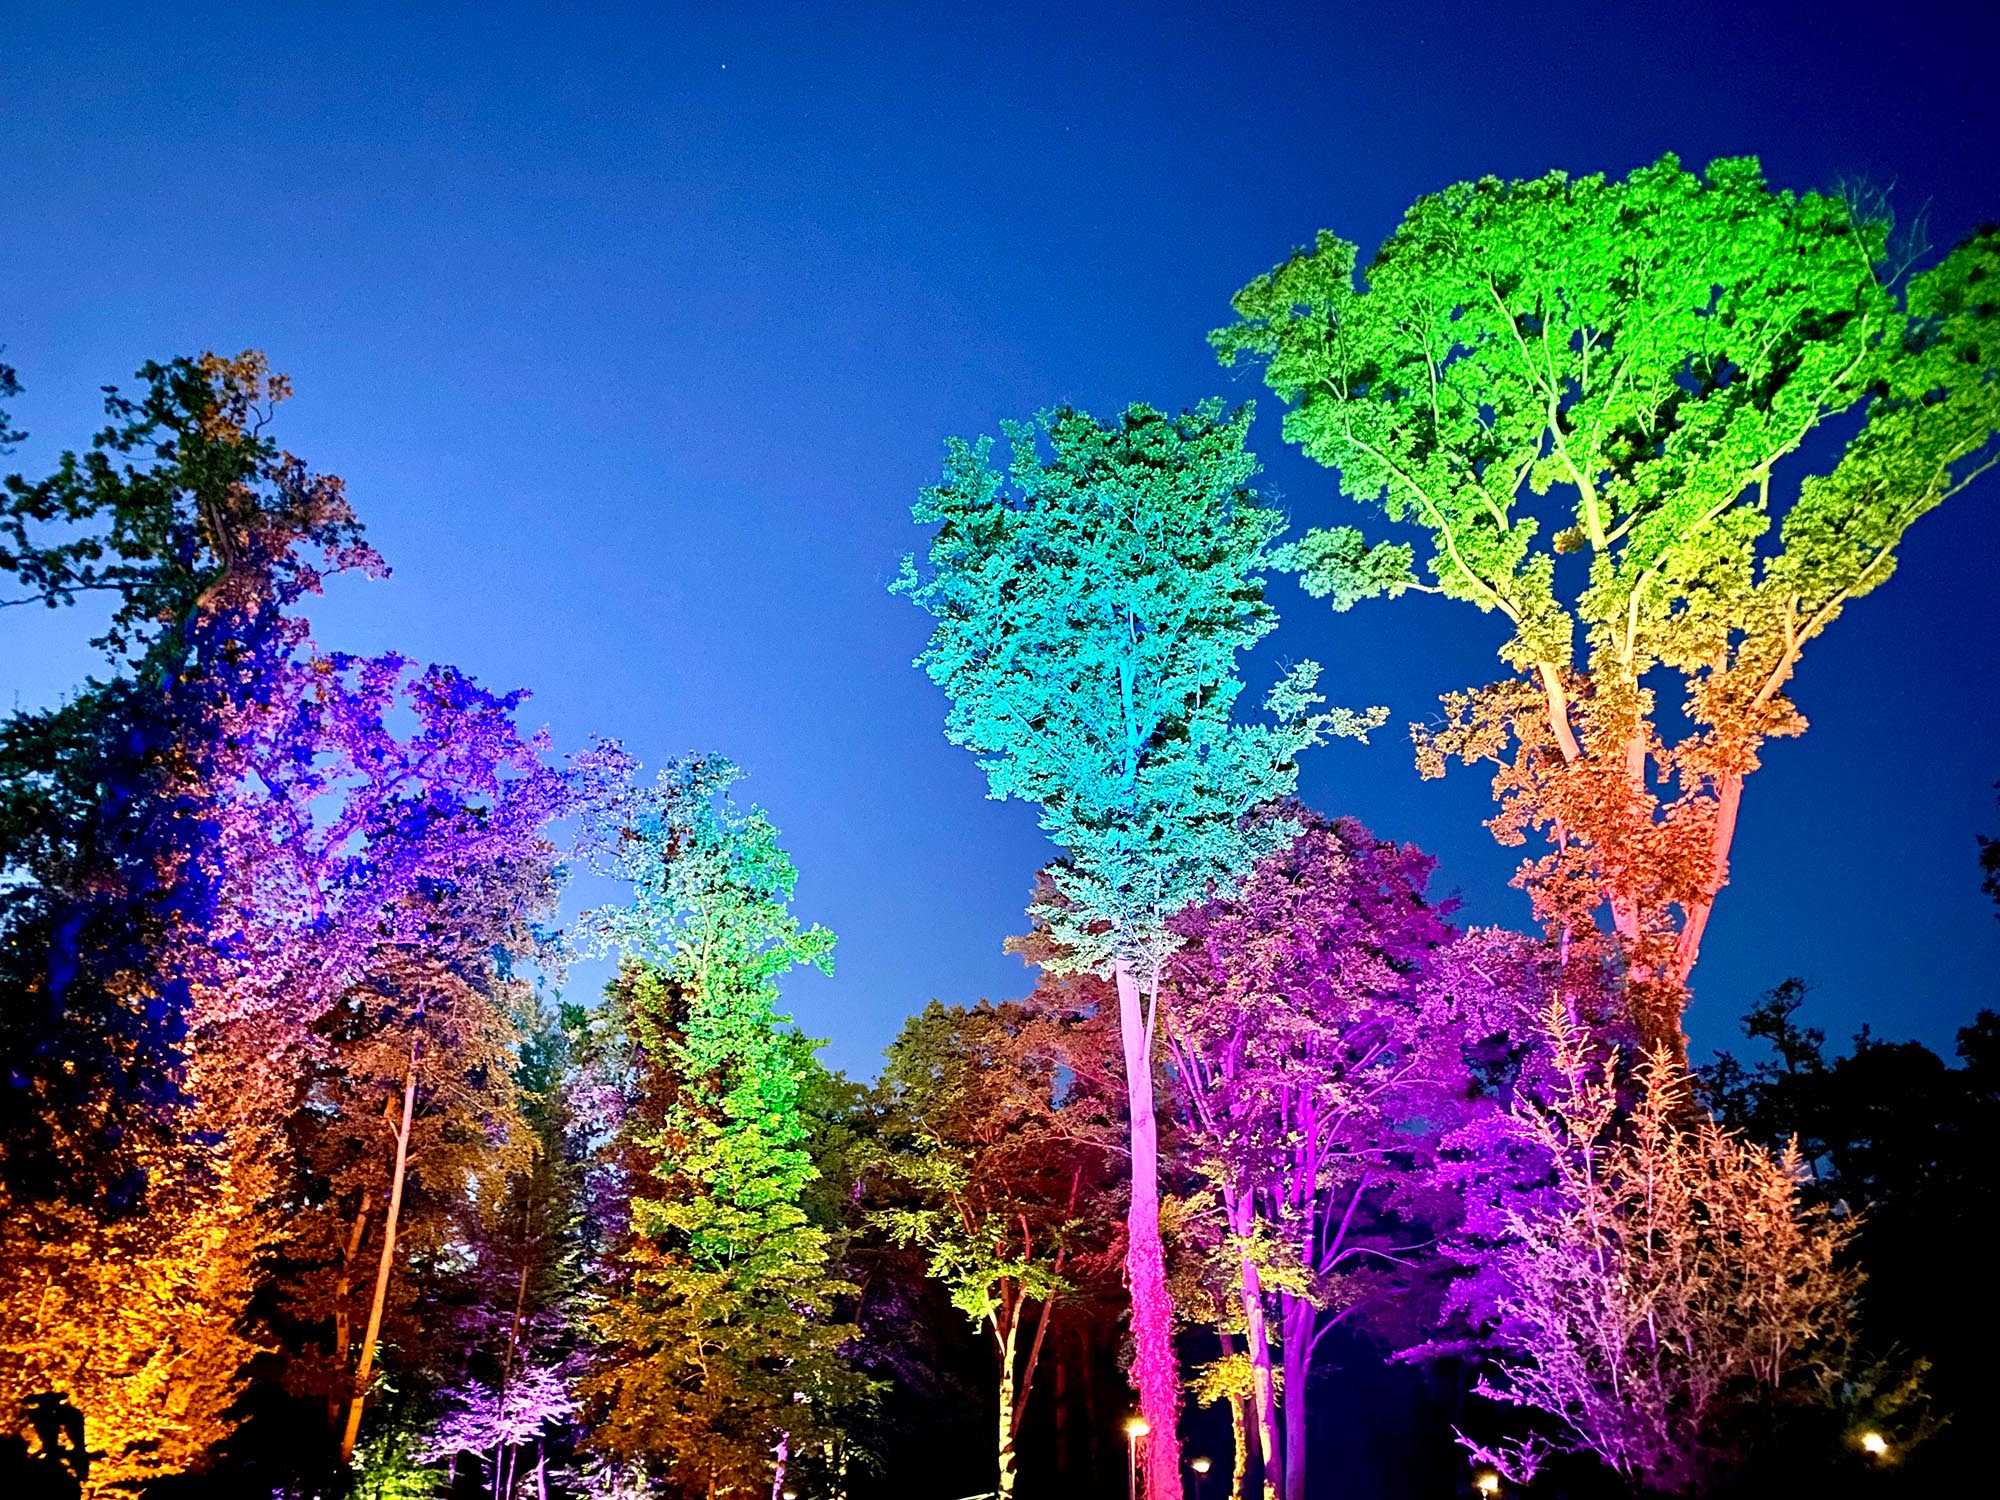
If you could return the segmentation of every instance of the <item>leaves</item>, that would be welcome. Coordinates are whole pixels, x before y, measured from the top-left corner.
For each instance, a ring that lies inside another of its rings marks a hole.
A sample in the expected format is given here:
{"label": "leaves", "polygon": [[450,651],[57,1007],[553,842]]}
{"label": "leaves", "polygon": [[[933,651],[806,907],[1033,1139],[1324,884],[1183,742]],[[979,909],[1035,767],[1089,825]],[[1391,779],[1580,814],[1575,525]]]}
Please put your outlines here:
{"label": "leaves", "polygon": [[[1449,725],[1413,730],[1427,777],[1453,759],[1493,761],[1502,842],[1540,833],[1555,851],[1520,874],[1550,930],[1582,932],[1608,907],[1645,1038],[1680,1049],[1679,1017],[1709,911],[1723,883],[1742,785],[1766,740],[1805,728],[1785,692],[1805,647],[1891,571],[1908,526],[2000,461],[2000,300],[1993,295],[2000,238],[1985,229],[1897,293],[1883,215],[1844,196],[1772,192],[1754,159],[1723,159],[1694,174],[1669,156],[1619,182],[1599,176],[1465,182],[1419,200],[1364,270],[1354,246],[1328,233],[1235,295],[1236,322],[1210,336],[1224,364],[1250,356],[1286,404],[1285,435],[1337,474],[1348,499],[1422,538],[1427,587],[1505,618],[1508,679],[1447,698]],[[1311,532],[1278,555],[1336,608],[1414,588],[1415,547],[1337,526]],[[1861,420],[1831,471],[1806,476],[1788,507],[1774,477],[1797,468],[1813,436],[1848,412]],[[1676,737],[1655,705],[1676,683],[1687,730]]]}
{"label": "leaves", "polygon": [[944,479],[912,511],[919,523],[936,526],[923,574],[907,558],[897,587],[937,621],[920,664],[951,699],[947,735],[979,754],[993,795],[1038,803],[1043,829],[1068,852],[1056,879],[1064,900],[1036,908],[1078,971],[1096,971],[1120,960],[1149,975],[1166,944],[1166,918],[1215,889],[1229,889],[1279,834],[1245,829],[1244,814],[1293,788],[1297,753],[1333,732],[1362,733],[1379,717],[1320,713],[1313,664],[1300,664],[1271,694],[1272,723],[1234,722],[1236,658],[1277,624],[1262,589],[1283,519],[1247,488],[1257,466],[1243,445],[1251,412],[1207,404],[1175,418],[1138,405],[1108,426],[1068,408],[1008,429],[1009,462],[996,468],[992,440],[949,445]]}

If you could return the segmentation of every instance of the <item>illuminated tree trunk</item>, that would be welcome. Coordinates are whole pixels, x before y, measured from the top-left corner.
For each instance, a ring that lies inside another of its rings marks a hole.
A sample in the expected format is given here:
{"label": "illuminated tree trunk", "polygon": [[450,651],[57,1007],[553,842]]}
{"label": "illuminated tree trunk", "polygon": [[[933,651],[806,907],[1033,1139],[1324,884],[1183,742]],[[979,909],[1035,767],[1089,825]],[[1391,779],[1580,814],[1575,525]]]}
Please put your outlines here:
{"label": "illuminated tree trunk", "polygon": [[[1239,1301],[1245,1320],[1245,1341],[1252,1379],[1251,1400],[1254,1410],[1262,1479],[1262,1493],[1266,1500],[1277,1500],[1281,1470],[1276,1431],[1277,1415],[1270,1344],[1260,1274],[1254,1261],[1246,1257],[1240,1263]],[[1248,1195],[1232,1194],[1228,1209],[1233,1233],[1246,1236],[1252,1228]]]}
{"label": "illuminated tree trunk", "polygon": [[1284,1432],[1283,1500],[1305,1500],[1308,1388],[1315,1308],[1304,1298],[1281,1296]]}
{"label": "illuminated tree trunk", "polygon": [[1678,940],[1673,969],[1675,982],[1685,987],[1696,960],[1713,903],[1727,879],[1728,859],[1738,818],[1743,785],[1743,773],[1731,771],[1722,777],[1718,787],[1716,812],[1710,852],[1710,868],[1703,894],[1688,913]]}
{"label": "illuminated tree trunk", "polygon": [[[1014,1445],[1023,1424],[1027,1402],[1052,1315],[1055,1297],[1053,1292],[1040,1303],[1035,1330],[1018,1384],[1013,1377],[1013,1350],[1019,1324],[1019,1312],[1025,1301],[1017,1302],[1009,1326],[1006,1349],[1003,1353],[1002,1394],[1000,1400],[1000,1418],[1002,1425],[1002,1459],[1000,1473],[1000,1495],[1011,1495],[1014,1485]],[[1070,1206],[1073,1212],[1080,1187],[1081,1171],[1073,1177]],[[1058,1251],[1052,1266],[1053,1275],[1060,1277],[1066,1252]]]}
{"label": "illuminated tree trunk", "polygon": [[[1115,967],[1128,1101],[1131,1178],[1126,1266],[1131,1302],[1135,1350],[1134,1373],[1142,1414],[1150,1430],[1145,1440],[1147,1500],[1180,1500],[1180,1454],[1177,1431],[1180,1385],[1172,1331],[1172,1301],[1167,1285],[1159,1223],[1158,1134],[1153,1087],[1151,1014],[1145,1007],[1137,980],[1125,960]],[[1157,978],[1152,999],[1157,1006]]]}
{"label": "illuminated tree trunk", "polygon": [[[364,1190],[345,1249],[333,1302],[335,1368],[344,1371],[349,1368],[352,1345],[352,1330],[347,1301],[352,1288],[352,1271],[360,1250],[371,1205],[372,1193]],[[327,1423],[330,1430],[340,1422],[341,1403],[336,1392],[327,1397]]]}
{"label": "illuminated tree trunk", "polygon": [[1000,1356],[1000,1373],[998,1403],[998,1461],[997,1494],[1003,1498],[1012,1496],[1015,1488],[1015,1435],[1017,1427],[1015,1405],[1015,1365],[1018,1317],[1007,1315],[1004,1335],[996,1332]]}
{"label": "illuminated tree trunk", "polygon": [[789,1434],[781,1434],[775,1449],[776,1462],[771,1492],[771,1500],[782,1500],[789,1459]]}
{"label": "illuminated tree trunk", "polygon": [[383,1245],[378,1265],[371,1305],[340,1446],[340,1458],[343,1465],[351,1463],[361,1421],[395,1255],[401,1203],[403,1195],[417,1081],[418,1041],[413,1035],[410,1057],[406,1072]]}

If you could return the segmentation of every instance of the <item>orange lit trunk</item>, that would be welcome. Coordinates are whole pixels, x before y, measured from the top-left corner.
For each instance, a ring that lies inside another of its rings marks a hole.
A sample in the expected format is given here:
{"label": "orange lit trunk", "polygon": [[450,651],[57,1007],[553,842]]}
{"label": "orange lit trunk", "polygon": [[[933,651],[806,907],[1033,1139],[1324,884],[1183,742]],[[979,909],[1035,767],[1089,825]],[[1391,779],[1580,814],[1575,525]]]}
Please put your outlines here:
{"label": "orange lit trunk", "polygon": [[340,1446],[340,1459],[343,1465],[352,1463],[386,1302],[386,1295],[395,1255],[400,1211],[404,1189],[417,1079],[418,1041],[413,1037],[404,1084],[400,1122],[397,1135],[392,1180],[381,1253],[378,1263],[369,1318],[366,1326]]}

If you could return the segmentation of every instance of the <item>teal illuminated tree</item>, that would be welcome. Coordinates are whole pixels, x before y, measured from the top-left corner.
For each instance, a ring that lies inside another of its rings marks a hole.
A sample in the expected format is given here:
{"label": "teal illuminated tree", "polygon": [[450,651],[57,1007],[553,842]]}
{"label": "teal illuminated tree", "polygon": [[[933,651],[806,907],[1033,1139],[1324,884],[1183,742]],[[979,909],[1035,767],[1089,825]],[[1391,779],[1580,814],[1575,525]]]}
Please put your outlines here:
{"label": "teal illuminated tree", "polygon": [[1161,961],[1177,944],[1167,919],[1193,902],[1234,889],[1258,856],[1296,831],[1281,819],[1248,824],[1244,814],[1293,790],[1296,753],[1331,731],[1362,733],[1379,717],[1317,712],[1316,665],[1300,663],[1271,692],[1271,724],[1235,723],[1236,656],[1276,627],[1261,581],[1284,521],[1247,488],[1257,466],[1243,444],[1251,413],[1209,403],[1176,417],[1135,405],[1110,425],[1068,408],[1008,428],[1010,465],[996,469],[990,439],[950,443],[943,483],[925,492],[913,517],[935,527],[925,575],[908,558],[896,586],[937,621],[920,664],[951,698],[947,735],[979,755],[993,796],[1037,803],[1043,828],[1067,853],[1033,914],[1048,927],[1057,971],[1110,973],[1117,990],[1132,1171],[1127,1250],[1137,1385],[1148,1425],[1148,1493],[1160,1498],[1180,1493],[1177,1366],[1160,1228],[1154,1069]]}
{"label": "teal illuminated tree", "polygon": [[[1424,577],[1411,541],[1371,542],[1352,526],[1313,531],[1285,559],[1336,608],[1412,590],[1446,594],[1507,620],[1503,679],[1446,697],[1443,723],[1414,729],[1422,773],[1440,775],[1448,760],[1493,762],[1501,840],[1545,836],[1550,851],[1521,870],[1540,917],[1566,940],[1594,939],[1597,912],[1608,912],[1642,1044],[1685,1057],[1681,1023],[1690,974],[1727,868],[1743,787],[1767,740],[1806,728],[1787,691],[1802,652],[1854,601],[1888,579],[1905,529],[2000,461],[1999,231],[1986,228],[1931,269],[1900,285],[1885,218],[1858,198],[1771,192],[1753,159],[1720,160],[1696,176],[1668,157],[1620,182],[1594,177],[1464,183],[1418,201],[1357,282],[1356,247],[1329,234],[1235,296],[1239,322],[1212,335],[1224,363],[1250,354],[1289,405],[1285,434],[1338,473],[1344,494],[1423,538]],[[1807,475],[1787,502],[1779,469],[1845,412],[1862,419],[1831,468]],[[1677,690],[1685,732],[1656,710],[1657,694]]]}
{"label": "teal illuminated tree", "polygon": [[796,873],[763,812],[734,810],[725,795],[739,772],[719,757],[695,757],[670,763],[650,789],[624,789],[591,814],[604,871],[631,882],[633,903],[594,915],[595,935],[626,958],[604,1022],[621,1032],[626,1075],[615,1147],[629,1194],[627,1234],[614,1251],[594,1324],[601,1349],[581,1388],[594,1444],[617,1461],[643,1463],[681,1493],[704,1496],[766,1486],[779,1491],[788,1465],[813,1460],[839,1440],[832,1421],[863,1386],[838,1357],[854,1330],[835,1319],[835,1301],[849,1290],[830,1268],[829,1235],[810,1220],[801,1200],[813,1176],[801,1103],[803,1051],[776,1008],[779,978],[800,963],[830,969],[833,934],[800,925],[789,909]]}

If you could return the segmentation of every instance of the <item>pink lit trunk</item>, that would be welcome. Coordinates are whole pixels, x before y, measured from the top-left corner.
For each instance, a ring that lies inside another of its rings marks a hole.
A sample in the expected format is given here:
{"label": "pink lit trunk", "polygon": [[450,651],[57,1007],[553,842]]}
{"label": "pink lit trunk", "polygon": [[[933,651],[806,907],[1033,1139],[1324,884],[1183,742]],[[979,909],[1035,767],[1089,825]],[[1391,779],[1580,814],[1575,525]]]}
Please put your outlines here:
{"label": "pink lit trunk", "polygon": [[1126,1266],[1131,1303],[1135,1352],[1133,1376],[1149,1431],[1144,1443],[1147,1500],[1181,1500],[1180,1453],[1177,1428],[1181,1384],[1172,1333],[1172,1303],[1167,1283],[1159,1221],[1159,1155],[1152,1066],[1152,1018],[1130,966],[1121,960],[1115,970],[1128,1101],[1131,1178]]}
{"label": "pink lit trunk", "polygon": [[[1278,1500],[1283,1464],[1278,1451],[1277,1412],[1271,1350],[1260,1274],[1254,1261],[1246,1257],[1240,1263],[1239,1304],[1245,1320],[1245,1341],[1252,1379],[1251,1400],[1260,1459],[1263,1500]],[[1232,1194],[1228,1209],[1233,1232],[1246,1236],[1252,1228],[1248,1198]]]}
{"label": "pink lit trunk", "polygon": [[789,1461],[789,1433],[781,1435],[778,1443],[775,1448],[775,1467],[770,1500],[782,1500]]}
{"label": "pink lit trunk", "polygon": [[1303,1298],[1281,1295],[1284,1432],[1284,1500],[1306,1500],[1306,1454],[1308,1427],[1308,1388],[1315,1316],[1314,1306]]}

